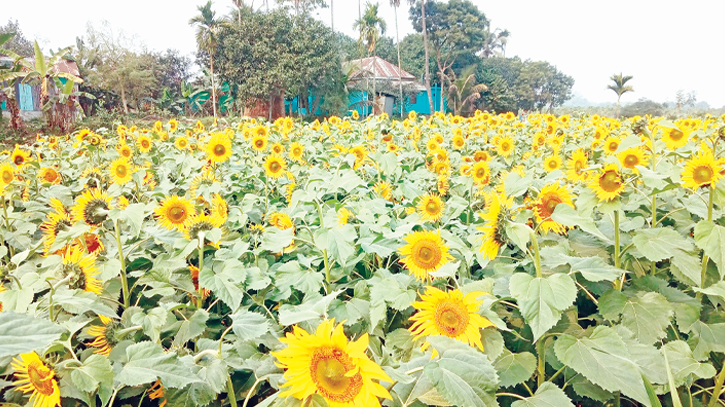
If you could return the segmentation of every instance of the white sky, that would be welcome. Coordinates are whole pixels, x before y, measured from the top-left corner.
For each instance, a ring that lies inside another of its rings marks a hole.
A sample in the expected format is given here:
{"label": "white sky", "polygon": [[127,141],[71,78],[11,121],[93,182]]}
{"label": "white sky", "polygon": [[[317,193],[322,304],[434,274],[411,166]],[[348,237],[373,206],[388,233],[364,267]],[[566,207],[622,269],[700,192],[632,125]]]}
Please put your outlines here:
{"label": "white sky", "polygon": [[[512,33],[505,54],[533,60],[546,60],[575,79],[574,91],[593,102],[616,101],[614,93],[606,88],[612,74],[622,72],[633,77],[634,93],[625,94],[622,99],[625,103],[645,97],[661,102],[674,100],[677,90],[696,91],[698,101],[706,101],[713,107],[725,106],[725,62],[723,18],[725,14],[725,0],[605,0],[521,0],[514,2],[471,0],[485,13],[493,28],[506,28]],[[83,36],[88,20],[99,26],[104,19],[127,34],[135,34],[150,49],[161,50],[174,48],[191,55],[196,49],[193,28],[188,25],[188,19],[197,14],[196,5],[204,4],[204,0],[128,0],[124,1],[90,0],[70,0],[63,2],[55,0],[3,1],[0,24],[5,24],[8,18],[17,19],[26,37],[38,40],[43,48],[75,45],[75,36]],[[358,0],[334,0],[335,29],[355,37],[352,25],[358,14]],[[388,36],[395,36],[395,22],[389,0],[379,0],[381,15],[388,23]],[[408,18],[407,0],[403,0],[398,14],[401,38],[413,31]],[[214,9],[219,13],[227,13],[233,6],[232,0],[214,0]],[[317,11],[318,17],[329,25],[331,12],[329,8]],[[255,7],[259,7],[265,0],[254,0]]]}

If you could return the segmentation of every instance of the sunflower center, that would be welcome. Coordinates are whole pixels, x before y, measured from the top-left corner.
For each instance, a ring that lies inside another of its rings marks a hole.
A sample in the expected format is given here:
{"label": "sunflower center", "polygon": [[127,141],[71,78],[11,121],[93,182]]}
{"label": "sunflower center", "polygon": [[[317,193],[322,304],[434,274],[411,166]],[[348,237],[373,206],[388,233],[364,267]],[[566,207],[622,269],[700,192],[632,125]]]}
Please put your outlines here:
{"label": "sunflower center", "polygon": [[636,155],[630,154],[625,157],[624,161],[624,165],[629,168],[633,168],[635,166],[639,164],[639,159]]}
{"label": "sunflower center", "polygon": [[183,222],[186,218],[187,214],[184,208],[179,206],[175,206],[171,208],[170,208],[167,214],[169,219],[174,223],[179,223]]}
{"label": "sunflower center", "polygon": [[217,156],[222,156],[226,154],[226,150],[225,146],[221,145],[222,144],[217,144],[214,148],[214,154]]}
{"label": "sunflower center", "polygon": [[87,204],[83,213],[84,215],[84,220],[90,225],[99,225],[105,220],[107,215],[100,211],[107,211],[109,208],[107,203],[103,200],[98,199],[94,199]]}
{"label": "sunflower center", "polygon": [[574,171],[578,174],[580,173],[583,168],[583,163],[580,161],[576,161],[574,164]]}
{"label": "sunflower center", "polygon": [[35,390],[44,395],[47,396],[51,395],[53,392],[52,380],[53,376],[52,372],[48,372],[44,371],[43,366],[39,366],[37,362],[31,362],[28,367],[28,373],[29,379]]}
{"label": "sunflower center", "polygon": [[141,143],[142,147],[145,149],[149,148],[149,142],[147,140],[143,140]]}
{"label": "sunflower center", "polygon": [[541,212],[540,216],[543,218],[549,218],[555,209],[558,204],[562,203],[561,197],[555,196],[544,196],[539,207],[540,212]]}
{"label": "sunflower center", "polygon": [[672,129],[669,136],[673,141],[678,141],[682,139],[684,137],[684,133],[681,131],[676,129]]}
{"label": "sunflower center", "polygon": [[12,172],[5,170],[7,171],[3,171],[2,175],[2,179],[5,184],[9,184],[13,179],[13,175]]}
{"label": "sunflower center", "polygon": [[347,403],[352,401],[360,392],[363,385],[362,376],[359,371],[352,375],[347,375],[348,372],[356,368],[351,359],[347,354],[340,350],[332,348],[319,348],[313,353],[310,366],[310,371],[312,379],[316,386],[318,391],[325,399],[339,403]]}
{"label": "sunflower center", "polygon": [[618,147],[618,143],[613,141],[608,144],[608,150],[611,151],[616,151]]}
{"label": "sunflower center", "polygon": [[280,171],[281,167],[280,163],[276,161],[272,161],[269,166],[269,168],[272,173],[276,173]]}
{"label": "sunflower center", "polygon": [[486,170],[483,168],[479,168],[475,173],[476,178],[479,179],[484,178],[486,174]]}
{"label": "sunflower center", "polygon": [[295,148],[294,150],[293,148],[293,155],[296,156],[300,156],[302,152],[301,151],[299,148]]}
{"label": "sunflower center", "polygon": [[440,211],[440,207],[435,201],[431,200],[426,204],[425,208],[427,213],[432,214],[436,214]]}
{"label": "sunflower center", "polygon": [[443,334],[450,337],[456,337],[464,333],[469,322],[470,318],[467,311],[463,306],[463,304],[447,301],[438,305],[436,309],[435,318],[436,325],[439,331]]}
{"label": "sunflower center", "polygon": [[442,257],[441,249],[434,242],[426,240],[421,240],[414,245],[412,252],[413,256],[413,260],[420,268],[427,269],[435,269],[439,263]]}
{"label": "sunflower center", "polygon": [[22,155],[16,155],[14,159],[14,161],[15,165],[20,166],[24,163],[25,159]]}
{"label": "sunflower center", "polygon": [[613,192],[618,190],[621,185],[620,178],[616,171],[611,170],[606,172],[603,176],[600,177],[599,181],[600,187],[604,190],[608,192]]}
{"label": "sunflower center", "polygon": [[46,173],[44,177],[45,181],[53,183],[58,177],[58,173],[55,170],[51,169],[49,169]]}
{"label": "sunflower center", "polygon": [[186,147],[187,145],[187,141],[183,139],[182,138],[179,142],[179,146],[182,148]]}
{"label": "sunflower center", "polygon": [[204,221],[196,223],[190,226],[189,231],[189,238],[193,240],[198,240],[200,232],[204,231],[205,232],[210,231],[215,227],[211,223]]}
{"label": "sunflower center", "polygon": [[264,145],[264,141],[262,140],[256,140],[255,142],[255,146],[259,149],[261,149]]}
{"label": "sunflower center", "polygon": [[705,166],[700,166],[693,171],[693,180],[702,186],[702,184],[711,183],[714,173],[713,169],[709,167]]}
{"label": "sunflower center", "polygon": [[558,168],[558,164],[556,160],[550,160],[548,164],[548,166],[550,169],[554,169]]}
{"label": "sunflower center", "polygon": [[506,142],[505,142],[501,144],[501,150],[505,152],[509,150],[511,146],[510,147],[510,143]]}
{"label": "sunflower center", "polygon": [[127,167],[124,165],[120,165],[116,167],[116,176],[121,178],[126,176],[128,171],[127,172]]}

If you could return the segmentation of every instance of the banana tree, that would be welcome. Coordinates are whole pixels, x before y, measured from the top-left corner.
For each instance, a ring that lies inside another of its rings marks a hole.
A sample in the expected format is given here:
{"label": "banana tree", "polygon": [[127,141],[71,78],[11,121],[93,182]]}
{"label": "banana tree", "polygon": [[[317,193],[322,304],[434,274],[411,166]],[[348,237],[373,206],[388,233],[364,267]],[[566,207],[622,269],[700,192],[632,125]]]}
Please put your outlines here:
{"label": "banana tree", "polygon": [[20,116],[20,110],[17,101],[14,86],[17,79],[13,76],[20,71],[19,61],[23,58],[12,51],[3,49],[1,46],[15,35],[15,33],[7,33],[5,34],[0,34],[0,53],[9,56],[13,62],[7,65],[0,65],[0,92],[0,104],[5,102],[11,117],[10,124],[13,129],[19,130],[25,127]]}
{"label": "banana tree", "polygon": [[50,97],[46,103],[42,108],[47,115],[48,119],[48,124],[51,128],[56,126],[63,132],[67,132],[78,114],[84,114],[79,101],[80,96],[90,99],[96,99],[95,96],[89,93],[76,90],[74,88],[75,83],[67,79],[65,84],[58,78],[53,78],[56,88],[58,89],[58,93]]}

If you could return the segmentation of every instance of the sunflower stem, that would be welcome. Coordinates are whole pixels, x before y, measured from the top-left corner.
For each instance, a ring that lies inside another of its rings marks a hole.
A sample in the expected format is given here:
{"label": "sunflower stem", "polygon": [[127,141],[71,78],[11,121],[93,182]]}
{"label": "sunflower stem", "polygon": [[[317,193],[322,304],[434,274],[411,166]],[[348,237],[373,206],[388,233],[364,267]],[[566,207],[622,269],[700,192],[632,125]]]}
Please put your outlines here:
{"label": "sunflower stem", "polygon": [[545,381],[545,340],[541,340],[544,338],[540,338],[536,345],[537,355],[538,359],[537,372],[537,387],[541,387]]}
{"label": "sunflower stem", "polygon": [[[3,195],[0,199],[2,202],[4,214],[4,219],[6,228],[9,233],[11,230],[8,218],[7,207],[4,196]],[[8,246],[10,254],[10,258],[12,258],[15,254],[13,246],[9,243],[8,242]]]}
{"label": "sunflower stem", "polygon": [[725,364],[721,370],[716,379],[710,402],[707,407],[716,407],[719,403],[720,396],[723,386],[725,382]]}
{"label": "sunflower stem", "polygon": [[232,407],[236,407],[237,405],[237,401],[235,392],[233,384],[231,378],[231,373],[227,378],[227,391],[229,398],[230,404]]}
{"label": "sunflower stem", "polygon": [[[198,255],[199,273],[202,273],[203,266],[204,252],[204,231],[199,232]],[[197,294],[196,303],[197,308],[200,309],[203,307],[203,289],[200,285],[197,290]]]}
{"label": "sunflower stem", "polygon": [[123,253],[121,240],[120,235],[120,230],[118,226],[118,221],[114,220],[113,222],[115,234],[115,238],[118,248],[119,260],[121,264],[121,277],[124,309],[130,307],[130,299],[128,283],[126,271],[125,258]]}
{"label": "sunflower stem", "polygon": [[[711,185],[708,187],[710,188],[708,196],[708,221],[712,222],[713,215],[714,195],[713,186]],[[705,282],[707,274],[707,268],[709,260],[709,256],[707,254],[703,254],[702,266],[701,273],[701,287],[705,287]],[[698,297],[701,297],[702,293],[698,293]]]}
{"label": "sunflower stem", "polygon": [[[614,260],[616,268],[621,268],[621,264],[620,239],[620,229],[619,231],[620,223],[620,213],[617,209],[614,214],[614,240],[615,238],[614,247]],[[620,291],[623,289],[624,281],[626,275],[626,271],[621,277],[618,286],[618,290]]]}
{"label": "sunflower stem", "polygon": [[534,256],[536,276],[538,278],[542,278],[541,264],[541,260],[540,255],[539,246],[536,234],[532,231],[530,231],[530,236],[532,243],[532,247],[534,252]]}
{"label": "sunflower stem", "polygon": [[470,225],[472,220],[472,215],[473,209],[472,211],[473,191],[475,183],[473,181],[469,192],[468,212],[467,217],[467,225]]}
{"label": "sunflower stem", "polygon": [[259,378],[257,378],[248,392],[243,403],[242,407],[247,407],[249,401],[253,393],[253,392],[257,385],[258,384],[263,380]]}

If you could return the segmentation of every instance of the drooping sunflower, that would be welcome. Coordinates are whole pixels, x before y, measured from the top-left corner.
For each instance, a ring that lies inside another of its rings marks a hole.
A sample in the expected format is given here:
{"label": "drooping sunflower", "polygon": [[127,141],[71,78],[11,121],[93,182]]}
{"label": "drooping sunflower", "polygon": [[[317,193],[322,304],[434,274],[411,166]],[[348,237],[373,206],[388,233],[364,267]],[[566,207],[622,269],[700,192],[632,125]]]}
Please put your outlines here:
{"label": "drooping sunflower", "polygon": [[112,162],[109,168],[111,182],[121,185],[125,185],[132,180],[133,169],[132,169],[128,160],[124,157],[120,157]]}
{"label": "drooping sunflower", "polygon": [[54,370],[41,360],[38,354],[34,352],[20,354],[19,358],[14,358],[12,364],[15,374],[16,379],[15,386],[24,393],[32,393],[30,397],[33,407],[52,407],[61,405],[60,391]]}
{"label": "drooping sunflower", "polygon": [[153,141],[150,136],[149,136],[145,134],[140,134],[136,140],[136,145],[139,151],[145,153],[150,152],[153,147]]}
{"label": "drooping sunflower", "polygon": [[177,137],[174,143],[175,147],[179,150],[182,151],[186,150],[189,145],[189,142],[187,138],[183,136],[179,136],[181,137]]}
{"label": "drooping sunflower", "polygon": [[547,172],[551,172],[558,169],[562,166],[562,161],[558,154],[557,156],[556,154],[546,158],[544,161],[544,168]]}
{"label": "drooping sunflower", "polygon": [[170,230],[176,229],[181,231],[182,230],[189,226],[196,214],[196,211],[192,202],[184,198],[175,195],[173,196],[167,196],[155,210],[155,214],[160,226],[164,227]]}
{"label": "drooping sunflower", "polygon": [[382,198],[392,202],[393,198],[393,194],[392,187],[390,183],[386,181],[379,181],[373,186],[373,190],[376,194]]}
{"label": "drooping sunflower", "polygon": [[215,163],[219,163],[227,161],[232,156],[232,148],[231,139],[223,133],[215,132],[207,144],[206,149],[207,155],[210,160]]}
{"label": "drooping sunflower", "polygon": [[294,142],[290,147],[289,152],[290,159],[294,161],[299,162],[301,161],[304,153],[304,145],[298,142]]}
{"label": "drooping sunflower", "polygon": [[73,225],[69,214],[64,210],[61,212],[52,212],[48,214],[45,221],[39,226],[43,233],[42,242],[43,240],[44,251],[47,253],[54,244],[58,235],[62,231],[67,230]]}
{"label": "drooping sunflower", "polygon": [[[205,214],[201,214],[199,215],[193,216],[189,224],[184,230],[185,237],[189,240],[199,240],[202,232],[208,237],[208,232],[217,227],[222,226],[215,220]],[[217,242],[212,241],[205,237],[205,241],[209,241],[216,246]]]}
{"label": "drooping sunflower", "polygon": [[440,231],[417,231],[409,234],[403,239],[408,243],[397,251],[401,257],[400,261],[409,270],[410,274],[422,281],[430,280],[431,276],[430,273],[437,271],[444,265],[453,260],[453,258],[448,252],[448,247],[445,241],[440,235]]}
{"label": "drooping sunflower", "polygon": [[100,295],[103,288],[102,282],[95,278],[99,273],[96,263],[96,257],[86,253],[78,247],[70,246],[61,254],[63,265],[62,270],[63,278],[69,278],[69,287],[75,288]]}
{"label": "drooping sunflower", "polygon": [[212,197],[212,204],[210,216],[213,223],[219,225],[216,227],[220,227],[228,220],[228,205],[222,196],[215,192]]}
{"label": "drooping sunflower", "polygon": [[512,135],[507,135],[503,137],[497,137],[494,142],[496,153],[499,155],[507,158],[512,155],[515,149],[515,140]]}
{"label": "drooping sunflower", "polygon": [[117,324],[116,322],[109,318],[104,316],[99,316],[102,325],[90,325],[86,333],[94,338],[94,340],[86,345],[97,349],[93,352],[108,357],[112,349],[118,342],[114,335]]}
{"label": "drooping sunflower", "polygon": [[557,183],[553,183],[546,185],[542,188],[534,207],[536,218],[536,222],[540,225],[539,227],[544,234],[551,232],[559,234],[566,234],[566,227],[551,219],[551,215],[559,204],[565,204],[574,207],[571,194],[566,186],[561,186]]}
{"label": "drooping sunflower", "polygon": [[449,180],[449,178],[445,175],[440,175],[437,180],[436,187],[438,191],[438,192],[441,196],[445,196],[448,192],[450,187]]}
{"label": "drooping sunflower", "polygon": [[721,160],[715,160],[712,150],[708,150],[699,152],[695,155],[686,163],[685,167],[682,171],[681,176],[684,187],[694,189],[710,185],[714,187],[720,180],[723,176],[723,166]]}
{"label": "drooping sunflower", "polygon": [[292,332],[288,332],[280,341],[288,346],[279,352],[272,352],[273,356],[279,360],[279,366],[286,369],[284,376],[287,381],[281,385],[285,390],[278,395],[282,397],[293,397],[302,401],[315,394],[322,396],[330,407],[380,407],[379,398],[391,399],[390,393],[376,381],[392,382],[391,378],[374,362],[369,359],[365,352],[368,346],[368,333],[364,334],[356,341],[348,341],[344,333],[342,323],[335,326],[333,318],[321,322],[313,335],[298,326],[294,326]]}
{"label": "drooping sunflower", "polygon": [[294,228],[294,224],[289,216],[285,213],[275,212],[270,215],[269,220],[270,225],[276,227],[281,230],[289,229],[290,228]]}
{"label": "drooping sunflower", "polygon": [[624,189],[624,183],[622,179],[618,165],[613,163],[608,164],[596,174],[594,174],[589,182],[589,188],[594,192],[595,192],[600,202],[610,201],[620,196]]}
{"label": "drooping sunflower", "polygon": [[343,207],[337,212],[338,224],[339,226],[343,226],[347,224],[350,218],[354,216],[354,214],[348,209],[344,207]]}
{"label": "drooping sunflower", "polygon": [[491,180],[490,174],[490,170],[489,166],[486,161],[477,161],[469,171],[469,173],[473,179],[475,184],[484,186],[489,184]]}
{"label": "drooping sunflower", "polygon": [[[258,133],[253,136],[251,143],[252,148],[255,152],[260,153],[265,151],[268,143],[267,137],[259,134],[260,133]],[[266,129],[266,127],[262,126],[262,128]]]}
{"label": "drooping sunflower", "polygon": [[266,176],[274,179],[278,179],[284,175],[287,167],[286,161],[281,155],[271,154],[267,156],[264,164],[265,172]]}
{"label": "drooping sunflower", "polygon": [[423,221],[435,222],[440,220],[445,210],[445,206],[439,195],[428,193],[421,198],[417,207]]}
{"label": "drooping sunflower", "polygon": [[84,233],[81,237],[74,239],[73,246],[80,250],[84,251],[89,254],[96,256],[105,251],[105,247],[103,243],[100,238],[100,236],[94,233]]}
{"label": "drooping sunflower", "polygon": [[618,154],[617,157],[624,168],[627,168],[637,173],[640,171],[635,166],[646,166],[648,162],[648,158],[642,149],[636,147],[632,147],[625,150]]}
{"label": "drooping sunflower", "polygon": [[662,128],[662,138],[665,143],[667,148],[673,151],[687,144],[692,129],[686,126],[683,126],[682,130],[678,128]]}
{"label": "drooping sunflower", "polygon": [[23,150],[16,144],[14,150],[11,155],[11,161],[19,168],[29,161],[31,157],[30,153]]}
{"label": "drooping sunflower", "polygon": [[572,154],[571,158],[567,160],[567,165],[566,163],[567,170],[566,174],[568,180],[574,183],[584,182],[587,181],[588,176],[584,169],[588,167],[588,161],[587,156],[583,149],[579,148]]}
{"label": "drooping sunflower", "polygon": [[[476,299],[487,293],[480,291],[474,291],[465,295],[458,289],[445,292],[433,286],[425,286],[425,293],[421,295],[421,301],[416,301],[411,304],[418,312],[409,318],[415,323],[408,329],[414,337],[413,341],[429,336],[440,335],[447,336],[476,347],[483,351],[483,347],[480,330],[494,325],[491,321],[477,314],[482,302]],[[429,344],[426,340],[422,349],[428,348]]]}
{"label": "drooping sunflower", "polygon": [[16,169],[9,163],[5,162],[0,165],[0,185],[5,186],[9,185],[15,178]]}
{"label": "drooping sunflower", "polygon": [[486,222],[483,226],[476,228],[484,233],[482,238],[483,242],[480,251],[483,252],[484,257],[492,260],[496,258],[500,249],[506,242],[503,231],[504,227],[504,222],[513,203],[513,197],[509,198],[503,193],[490,195],[491,202],[487,207],[487,211],[479,216]]}
{"label": "drooping sunflower", "polygon": [[38,176],[39,179],[43,180],[43,182],[48,183],[54,185],[60,184],[62,177],[58,171],[51,167],[45,167],[40,169]]}
{"label": "drooping sunflower", "polygon": [[106,192],[98,188],[91,188],[86,190],[77,198],[76,203],[71,210],[72,218],[73,222],[77,222],[82,221],[91,226],[100,226],[107,218],[107,211],[111,209],[111,199]]}
{"label": "drooping sunflower", "polygon": [[198,196],[198,190],[200,186],[211,186],[215,183],[221,182],[215,177],[214,171],[210,170],[203,170],[201,174],[193,178],[190,184],[188,192],[189,196],[195,197]]}

